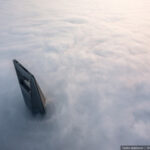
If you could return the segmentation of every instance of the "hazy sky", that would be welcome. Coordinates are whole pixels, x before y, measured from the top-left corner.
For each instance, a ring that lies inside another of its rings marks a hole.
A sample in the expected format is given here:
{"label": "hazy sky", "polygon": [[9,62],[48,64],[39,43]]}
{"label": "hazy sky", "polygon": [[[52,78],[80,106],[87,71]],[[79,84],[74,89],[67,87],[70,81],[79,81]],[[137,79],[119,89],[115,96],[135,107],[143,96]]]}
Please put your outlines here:
{"label": "hazy sky", "polygon": [[[0,3],[0,101],[0,150],[7,150],[83,150],[119,150],[121,144],[150,144],[150,42],[150,0],[46,0],[1,0]],[[12,62],[14,58],[21,62],[27,69],[35,75],[41,88],[47,99],[47,115],[43,118],[39,116],[33,117],[25,106]]]}

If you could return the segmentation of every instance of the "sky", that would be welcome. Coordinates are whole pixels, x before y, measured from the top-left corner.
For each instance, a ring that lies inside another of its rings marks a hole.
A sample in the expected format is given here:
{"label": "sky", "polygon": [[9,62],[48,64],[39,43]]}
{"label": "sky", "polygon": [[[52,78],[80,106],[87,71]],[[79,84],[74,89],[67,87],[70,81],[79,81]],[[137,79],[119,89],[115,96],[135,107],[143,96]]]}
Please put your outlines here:
{"label": "sky", "polygon": [[[1,0],[0,3],[0,101],[0,149],[5,150],[42,150],[97,150],[101,149],[108,150],[119,150],[121,145],[134,145],[138,144],[145,145],[149,145],[150,133],[150,31],[150,0],[50,0],[9,0],[5,1]],[[35,76],[46,98],[46,115],[43,117],[39,115],[33,117],[25,105],[12,61],[13,59],[17,59],[21,63]]]}

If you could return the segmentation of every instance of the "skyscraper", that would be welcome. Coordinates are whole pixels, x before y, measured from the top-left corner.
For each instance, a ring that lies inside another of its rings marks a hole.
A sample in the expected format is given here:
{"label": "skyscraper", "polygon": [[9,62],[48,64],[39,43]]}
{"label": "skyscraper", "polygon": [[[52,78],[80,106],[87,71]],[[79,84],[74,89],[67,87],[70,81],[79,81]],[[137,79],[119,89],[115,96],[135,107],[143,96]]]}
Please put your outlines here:
{"label": "skyscraper", "polygon": [[18,79],[20,86],[24,99],[25,102],[27,106],[31,111],[31,112],[35,114],[38,113],[44,114],[45,112],[45,103],[46,101],[44,96],[34,76],[25,68],[16,60],[13,60],[13,61],[15,68]]}

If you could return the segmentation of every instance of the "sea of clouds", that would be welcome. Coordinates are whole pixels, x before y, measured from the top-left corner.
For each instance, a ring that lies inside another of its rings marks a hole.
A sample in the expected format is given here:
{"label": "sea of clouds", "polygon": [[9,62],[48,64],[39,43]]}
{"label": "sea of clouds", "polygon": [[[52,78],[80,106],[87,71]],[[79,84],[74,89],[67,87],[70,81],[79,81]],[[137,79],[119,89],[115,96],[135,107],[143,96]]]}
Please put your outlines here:
{"label": "sea of clouds", "polygon": [[[3,150],[119,150],[120,145],[129,144],[150,144],[150,0],[20,0],[1,0],[0,3],[0,149]],[[32,116],[26,107],[24,103],[12,61],[13,59],[17,59],[21,63],[31,72],[34,74],[47,100],[47,112],[45,116]]]}

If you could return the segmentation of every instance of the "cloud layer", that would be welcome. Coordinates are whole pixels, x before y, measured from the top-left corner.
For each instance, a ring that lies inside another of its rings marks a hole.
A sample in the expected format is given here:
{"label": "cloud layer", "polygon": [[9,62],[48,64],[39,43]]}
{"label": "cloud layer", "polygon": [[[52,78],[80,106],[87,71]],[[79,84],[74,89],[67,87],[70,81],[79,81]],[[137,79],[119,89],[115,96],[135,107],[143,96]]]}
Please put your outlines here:
{"label": "cloud layer", "polygon": [[[24,149],[33,150],[45,150],[49,149],[54,150],[82,150],[115,149],[119,150],[121,144],[149,144],[150,134],[150,77],[150,29],[150,3],[146,0],[92,0],[54,0],[50,1],[46,0],[26,0],[20,1],[16,0],[0,1],[0,87],[0,149],[7,150],[26,150]],[[14,58],[21,62],[24,66],[34,74],[38,81],[47,99],[47,113],[44,118],[37,116],[33,117],[25,107],[12,62]]]}

